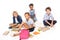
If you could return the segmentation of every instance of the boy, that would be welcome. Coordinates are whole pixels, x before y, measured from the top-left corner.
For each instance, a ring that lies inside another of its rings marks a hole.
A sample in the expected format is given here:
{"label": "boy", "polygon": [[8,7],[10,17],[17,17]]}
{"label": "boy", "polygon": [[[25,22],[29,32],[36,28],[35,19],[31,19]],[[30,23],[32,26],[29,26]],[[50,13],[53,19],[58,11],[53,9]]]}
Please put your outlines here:
{"label": "boy", "polygon": [[19,14],[15,11],[13,11],[13,23],[11,23],[9,29],[17,27],[20,27],[18,26],[22,23],[22,19],[20,15],[17,15]]}
{"label": "boy", "polygon": [[26,21],[24,23],[23,21],[21,25],[20,26],[20,30],[22,26],[26,27],[24,28],[27,29],[31,32],[35,30],[33,29],[36,27],[33,26],[34,22],[30,17],[29,11],[28,13],[27,11],[24,15],[26,19]]}
{"label": "boy", "polygon": [[51,13],[51,9],[52,8],[48,7],[45,9],[46,13],[44,16],[44,21],[43,22],[45,26],[51,26],[51,27],[58,21],[54,20],[54,18]]}
{"label": "boy", "polygon": [[30,17],[30,16],[29,12],[26,12],[25,15],[26,20],[26,24],[29,26],[29,30],[30,32],[34,31],[34,28],[36,27],[33,26],[34,22]]}
{"label": "boy", "polygon": [[34,5],[33,4],[29,4],[30,12],[29,10],[30,14],[30,15],[34,22],[38,21],[37,20],[35,14],[35,10],[33,8]]}

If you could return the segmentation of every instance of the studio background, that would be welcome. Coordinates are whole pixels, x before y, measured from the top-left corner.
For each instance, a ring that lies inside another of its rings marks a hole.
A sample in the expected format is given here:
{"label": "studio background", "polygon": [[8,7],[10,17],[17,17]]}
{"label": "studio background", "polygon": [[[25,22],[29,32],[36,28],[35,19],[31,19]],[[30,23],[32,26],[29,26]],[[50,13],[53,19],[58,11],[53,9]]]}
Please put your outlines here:
{"label": "studio background", "polygon": [[53,15],[55,20],[57,20],[57,25],[56,23],[55,27],[50,30],[46,32],[41,33],[41,34],[34,37],[29,40],[38,40],[36,39],[41,40],[60,40],[60,1],[58,0],[0,0],[0,40],[18,40],[18,37],[16,38],[9,36],[11,35],[7,36],[3,36],[3,32],[7,30],[8,30],[9,24],[12,23],[12,15],[13,11],[17,11],[20,16],[21,14],[21,16],[24,22],[25,19],[24,14],[25,12],[29,12],[30,8],[29,10],[29,4],[32,3],[34,4],[35,13],[38,21],[43,24],[43,17],[45,13],[45,8],[47,7],[51,7],[52,11],[51,12]]}

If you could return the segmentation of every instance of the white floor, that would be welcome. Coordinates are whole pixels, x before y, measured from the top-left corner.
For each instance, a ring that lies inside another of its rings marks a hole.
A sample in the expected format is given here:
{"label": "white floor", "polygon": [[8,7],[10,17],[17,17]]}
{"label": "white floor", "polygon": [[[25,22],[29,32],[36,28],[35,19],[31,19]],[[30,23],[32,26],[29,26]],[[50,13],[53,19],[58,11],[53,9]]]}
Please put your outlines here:
{"label": "white floor", "polygon": [[[51,29],[44,32],[40,32],[40,34],[37,35],[35,35],[33,37],[26,40],[37,40],[38,39],[38,40],[59,40],[60,39],[60,33],[59,33],[60,27],[59,26],[57,26],[57,24],[54,27],[50,28]],[[0,36],[0,40],[19,40],[19,36],[16,37],[12,37],[13,34],[14,34],[15,32],[12,32],[10,31],[10,33],[6,36],[2,34],[4,32],[0,31],[1,33],[0,34],[1,34]],[[36,26],[38,26],[39,25],[38,22],[36,23],[37,25]],[[42,26],[41,24],[40,26]],[[37,31],[36,29],[35,31]],[[36,28],[37,29],[37,28]],[[32,34],[32,33],[31,34]]]}

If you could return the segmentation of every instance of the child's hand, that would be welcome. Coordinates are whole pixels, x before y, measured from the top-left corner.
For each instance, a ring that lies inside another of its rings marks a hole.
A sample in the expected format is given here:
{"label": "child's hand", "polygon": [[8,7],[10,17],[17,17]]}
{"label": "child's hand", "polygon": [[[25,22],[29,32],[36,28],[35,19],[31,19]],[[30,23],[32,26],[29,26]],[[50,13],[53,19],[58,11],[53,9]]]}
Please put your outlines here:
{"label": "child's hand", "polygon": [[52,27],[53,27],[53,24],[49,25]]}

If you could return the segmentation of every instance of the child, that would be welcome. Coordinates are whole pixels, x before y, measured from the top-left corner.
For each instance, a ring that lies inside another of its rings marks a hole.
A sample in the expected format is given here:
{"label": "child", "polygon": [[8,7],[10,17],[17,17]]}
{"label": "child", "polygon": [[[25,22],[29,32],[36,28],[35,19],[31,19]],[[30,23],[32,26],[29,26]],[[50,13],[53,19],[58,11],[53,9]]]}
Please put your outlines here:
{"label": "child", "polygon": [[52,8],[48,7],[45,9],[46,13],[44,16],[44,20],[43,23],[45,26],[51,26],[51,27],[58,21],[54,20],[54,18],[51,13],[51,9]]}
{"label": "child", "polygon": [[26,19],[26,21],[24,23],[23,21],[21,25],[20,26],[20,30],[22,26],[24,26],[26,30],[27,28],[30,32],[34,31],[34,25],[33,27],[34,22],[30,17],[29,11],[28,13],[27,11],[24,15]]}
{"label": "child", "polygon": [[19,14],[15,11],[13,11],[13,22],[14,23],[10,24],[9,30],[10,29],[14,27],[20,27],[18,26],[22,23],[22,19],[20,15],[17,15]]}
{"label": "child", "polygon": [[30,15],[34,22],[38,21],[37,20],[35,14],[35,10],[33,8],[34,5],[33,4],[29,4],[30,11]]}
{"label": "child", "polygon": [[34,22],[30,17],[30,16],[29,12],[26,12],[25,14],[26,22],[27,26],[28,24],[29,30],[30,32],[34,31],[34,28],[36,27],[33,26]]}

